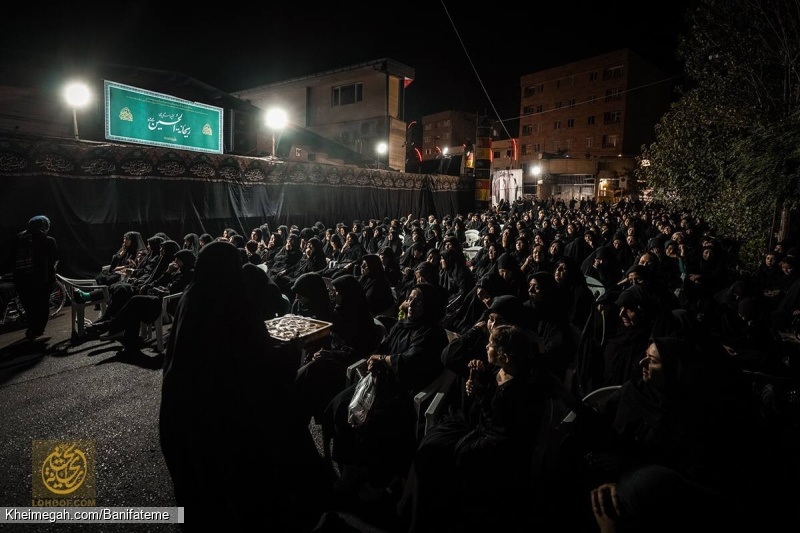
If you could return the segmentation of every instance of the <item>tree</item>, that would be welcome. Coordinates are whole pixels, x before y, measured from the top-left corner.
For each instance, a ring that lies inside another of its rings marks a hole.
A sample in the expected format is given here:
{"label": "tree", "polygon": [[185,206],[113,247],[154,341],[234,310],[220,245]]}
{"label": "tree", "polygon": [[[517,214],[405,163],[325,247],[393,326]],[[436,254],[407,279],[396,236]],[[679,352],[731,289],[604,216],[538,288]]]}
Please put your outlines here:
{"label": "tree", "polygon": [[800,0],[699,0],[697,7],[689,13],[690,31],[680,41],[678,56],[684,60],[688,87],[656,127],[656,141],[642,150],[642,159],[636,171],[637,177],[648,180],[656,198],[672,206],[682,206],[703,214],[719,233],[742,243],[740,259],[744,268],[754,268],[760,255],[771,243],[775,213],[798,208],[798,169],[800,165],[800,36]]}

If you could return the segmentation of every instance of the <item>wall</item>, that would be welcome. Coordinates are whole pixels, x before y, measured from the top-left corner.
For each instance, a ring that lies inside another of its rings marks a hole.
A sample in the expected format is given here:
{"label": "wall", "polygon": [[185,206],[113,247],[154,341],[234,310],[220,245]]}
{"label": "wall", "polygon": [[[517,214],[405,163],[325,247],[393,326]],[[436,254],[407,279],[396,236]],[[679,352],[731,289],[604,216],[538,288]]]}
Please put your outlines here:
{"label": "wall", "polygon": [[268,223],[273,230],[280,224],[308,227],[320,220],[328,228],[343,220],[349,225],[354,219],[401,217],[409,213],[442,215],[470,212],[473,208],[473,181],[457,176],[437,176],[298,162],[278,163],[259,158],[206,154],[168,149],[34,137],[0,137],[0,249],[7,249],[7,243],[34,215],[43,214],[51,218],[51,233],[58,241],[61,252],[60,272],[70,276],[94,277],[118,248],[124,232],[136,230],[146,238],[161,230],[181,244],[186,233],[209,233],[216,238],[228,226],[247,236],[253,228]]}

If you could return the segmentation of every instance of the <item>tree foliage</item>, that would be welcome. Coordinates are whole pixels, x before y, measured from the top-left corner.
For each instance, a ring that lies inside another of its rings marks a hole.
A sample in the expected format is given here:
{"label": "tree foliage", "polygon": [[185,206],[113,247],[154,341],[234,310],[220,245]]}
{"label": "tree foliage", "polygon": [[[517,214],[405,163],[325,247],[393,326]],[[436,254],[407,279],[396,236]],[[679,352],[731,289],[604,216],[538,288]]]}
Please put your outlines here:
{"label": "tree foliage", "polygon": [[676,207],[681,206],[703,214],[719,233],[742,242],[741,257],[745,267],[753,267],[768,243],[776,213],[783,209],[796,209],[798,201],[798,170],[800,163],[800,0],[699,0],[696,8],[688,14],[690,31],[680,41],[678,53],[685,63],[687,83],[679,99],[656,127],[656,142],[643,148],[642,161],[636,172],[638,178],[647,180],[656,198]]}

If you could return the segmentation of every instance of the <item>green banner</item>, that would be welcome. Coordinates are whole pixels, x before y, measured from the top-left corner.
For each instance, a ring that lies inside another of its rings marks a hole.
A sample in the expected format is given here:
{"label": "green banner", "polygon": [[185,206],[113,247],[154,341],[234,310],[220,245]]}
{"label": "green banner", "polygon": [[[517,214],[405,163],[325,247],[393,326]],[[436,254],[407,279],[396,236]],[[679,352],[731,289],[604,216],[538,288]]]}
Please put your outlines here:
{"label": "green banner", "polygon": [[220,154],[223,153],[222,135],[223,119],[223,109],[104,80],[105,104],[105,139]]}

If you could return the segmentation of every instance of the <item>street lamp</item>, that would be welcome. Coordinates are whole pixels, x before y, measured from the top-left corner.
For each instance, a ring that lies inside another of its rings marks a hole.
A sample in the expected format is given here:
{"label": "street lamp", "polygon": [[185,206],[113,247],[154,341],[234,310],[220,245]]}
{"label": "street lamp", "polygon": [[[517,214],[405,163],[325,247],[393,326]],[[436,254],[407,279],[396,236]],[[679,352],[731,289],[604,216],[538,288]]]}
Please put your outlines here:
{"label": "street lamp", "polygon": [[266,115],[266,124],[272,131],[272,149],[271,153],[272,157],[276,157],[276,132],[285,128],[288,122],[288,115],[284,110],[277,108],[273,108],[268,111]]}
{"label": "street lamp", "polygon": [[388,146],[386,142],[379,142],[376,146],[375,150],[378,155],[376,158],[376,169],[380,168],[379,167],[379,161],[388,150]]}
{"label": "street lamp", "polygon": [[85,106],[89,102],[91,95],[89,89],[84,83],[78,82],[74,82],[67,85],[64,93],[67,103],[72,107],[73,115],[74,136],[75,140],[79,140],[78,124],[77,119],[77,108]]}

